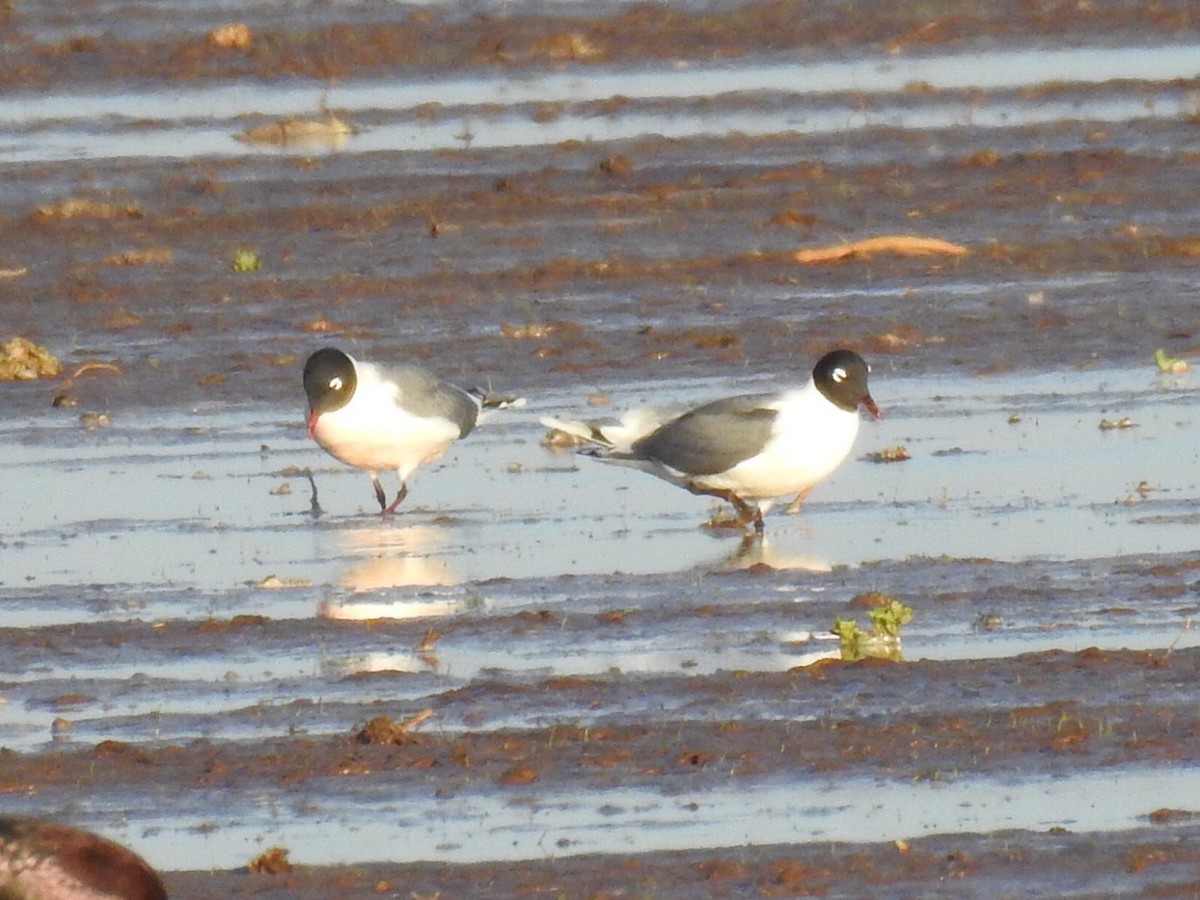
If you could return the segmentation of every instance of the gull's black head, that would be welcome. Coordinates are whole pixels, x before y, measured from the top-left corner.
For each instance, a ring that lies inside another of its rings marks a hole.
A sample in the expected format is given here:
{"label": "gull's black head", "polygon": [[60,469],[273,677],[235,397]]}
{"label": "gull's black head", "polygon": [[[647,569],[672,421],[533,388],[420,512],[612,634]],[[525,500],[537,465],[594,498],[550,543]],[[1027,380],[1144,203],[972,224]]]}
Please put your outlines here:
{"label": "gull's black head", "polygon": [[838,349],[828,353],[819,360],[813,370],[812,377],[818,389],[831,403],[848,412],[853,412],[861,405],[876,418],[880,418],[880,412],[869,392],[868,384],[869,366],[857,353],[846,349]]}
{"label": "gull's black head", "polygon": [[353,396],[357,385],[357,375],[353,359],[341,350],[327,347],[314,352],[306,362],[303,374],[303,383],[309,406],[308,426],[310,437],[320,415],[337,410],[345,406]]}

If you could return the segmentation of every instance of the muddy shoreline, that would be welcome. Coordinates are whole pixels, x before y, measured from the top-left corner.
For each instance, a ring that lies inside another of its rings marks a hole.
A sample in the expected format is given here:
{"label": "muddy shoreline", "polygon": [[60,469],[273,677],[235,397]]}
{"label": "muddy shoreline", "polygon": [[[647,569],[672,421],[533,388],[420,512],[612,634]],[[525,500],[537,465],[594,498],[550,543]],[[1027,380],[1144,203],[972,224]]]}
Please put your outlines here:
{"label": "muddy shoreline", "polygon": [[[724,853],[674,852],[647,857],[629,856],[616,865],[608,858],[584,857],[493,866],[485,883],[475,867],[443,866],[434,874],[428,866],[353,866],[338,873],[338,889],[387,896],[390,891],[436,892],[487,897],[503,897],[554,889],[568,896],[617,896],[649,892],[656,896],[875,896],[988,897],[999,891],[1098,897],[1139,893],[1153,878],[1187,894],[1196,862],[1194,828],[1186,827],[1174,831],[1175,840],[1165,847],[1155,830],[1114,840],[1111,836],[1056,834],[1032,842],[1027,832],[921,838],[902,845],[795,845],[732,850]],[[287,897],[320,897],[329,888],[329,873],[298,868],[283,876],[226,876],[221,879],[222,896]],[[209,875],[179,874],[168,880],[168,887],[187,896],[207,896]],[[1056,863],[1068,856],[1081,866],[1064,874]]]}
{"label": "muddy shoreline", "polygon": [[574,63],[596,67],[812,52],[824,55],[852,55],[869,48],[895,53],[1012,43],[1095,44],[1121,40],[1138,43],[1197,33],[1196,11],[1186,1],[1098,4],[1082,10],[1067,6],[1037,7],[1017,2],[983,7],[961,0],[940,0],[923,8],[919,16],[905,9],[863,11],[838,0],[800,6],[786,0],[766,2],[706,4],[703,9],[614,3],[580,14],[561,15],[554,7],[536,3],[510,4],[464,12],[435,6],[385,15],[368,8],[313,11],[302,16],[289,9],[265,7],[243,10],[250,40],[227,42],[211,39],[210,32],[229,21],[226,9],[194,4],[177,18],[145,18],[120,35],[105,20],[66,17],[52,6],[36,4],[0,11],[0,21],[8,25],[0,83],[10,88],[52,91],[73,84],[95,85],[149,79],[173,82],[220,78],[310,78],[334,80],[365,74],[406,78],[482,66],[513,69]]}
{"label": "muddy shoreline", "polygon": [[[379,177],[332,171],[362,160],[319,164],[351,194],[338,209],[297,196],[298,206],[242,215],[229,207],[277,193],[291,178],[287,161],[241,163],[237,186],[209,186],[200,172],[184,179],[185,206],[82,221],[41,214],[32,205],[1,223],[8,262],[31,264],[27,275],[4,284],[11,331],[47,341],[47,321],[69,315],[78,343],[64,352],[71,363],[97,358],[120,365],[123,377],[82,380],[76,387],[111,407],[163,402],[287,402],[293,394],[299,347],[350,340],[364,355],[402,352],[433,363],[460,380],[490,379],[527,394],[548,383],[599,386],[616,377],[742,376],[781,372],[839,342],[863,348],[882,372],[979,374],[1029,368],[1143,364],[1164,344],[1185,355],[1200,349],[1191,320],[1194,241],[1184,197],[1200,175],[1200,162],[1183,158],[1174,166],[1112,150],[1013,158],[983,167],[960,159],[933,166],[834,167],[825,165],[741,166],[734,185],[692,170],[689,183],[664,187],[654,165],[615,181],[595,170],[600,158],[559,150],[577,171],[511,173],[500,191],[493,176],[439,180],[438,189],[395,173],[383,208],[352,209],[380,185]],[[838,243],[853,222],[853,235],[897,231],[949,236],[972,250],[963,260],[869,258],[843,265],[799,267],[790,257],[795,248]],[[675,251],[664,258],[600,251],[592,238],[563,252],[551,231],[598,214],[599,221],[639,220]],[[474,270],[469,247],[496,230],[520,246],[519,258]],[[1042,201],[1047,182],[1077,195],[1053,201],[1062,227],[1003,222]],[[171,247],[179,257],[166,268],[105,263],[113,254],[147,245]],[[220,259],[253,240],[270,271],[221,274]],[[346,271],[339,262],[399,250],[401,257],[381,271]],[[741,236],[734,241],[685,226],[695,207]],[[829,220],[799,227],[773,224],[797,209],[837,208]],[[11,391],[25,413],[50,402],[44,386],[16,385]],[[955,296],[955,285],[996,283],[983,295]],[[621,148],[636,161],[656,155],[653,145]],[[849,183],[860,200],[846,205],[832,195]],[[272,223],[299,215],[298,227],[280,232]],[[150,166],[148,196],[157,197],[159,177]],[[1106,208],[1102,220],[1088,224],[1097,203]],[[346,235],[327,248],[331,228]],[[429,236],[434,220],[448,236]],[[1138,224],[1153,209],[1155,224]]]}
{"label": "muddy shoreline", "polygon": [[[950,0],[868,15],[848,2],[607,6],[566,16],[536,3],[478,10],[244,7],[251,43],[230,49],[209,37],[228,12],[201,2],[113,23],[106,3],[66,14],[52,3],[0,4],[0,336],[24,335],[62,358],[63,377],[0,385],[10,417],[0,447],[10,477],[0,549],[0,809],[90,826],[148,855],[176,897],[481,896],[1181,896],[1196,893],[1197,637],[1200,579],[1186,533],[1196,523],[1191,374],[1159,374],[1153,353],[1200,358],[1195,308],[1200,240],[1195,69],[1149,74],[1123,48],[1173,50],[1200,42],[1200,21],[1188,2],[980,6]],[[885,418],[799,517],[772,514],[762,547],[704,531],[705,506],[542,448],[539,414],[614,412],[633,400],[674,400],[801,379],[816,355],[841,343],[865,354]],[[403,516],[385,527],[372,514],[367,480],[329,462],[304,440],[299,368],[325,342],[374,359],[417,358],[451,380],[529,396],[530,403],[421,475]],[[902,662],[842,663],[827,632],[835,616],[861,616],[873,590],[913,606]],[[317,147],[248,144],[247,129],[332,114],[354,129]],[[808,264],[795,253],[885,236],[937,238],[963,253],[873,253]],[[1062,50],[1042,82],[1010,71],[991,88],[972,83],[971,59],[1032,68]],[[290,870],[248,875],[244,865],[273,845],[290,851]],[[912,461],[878,466],[864,455],[904,442]],[[310,515],[307,468],[329,513]],[[1098,421],[1125,417],[1130,428],[1101,434]]]}

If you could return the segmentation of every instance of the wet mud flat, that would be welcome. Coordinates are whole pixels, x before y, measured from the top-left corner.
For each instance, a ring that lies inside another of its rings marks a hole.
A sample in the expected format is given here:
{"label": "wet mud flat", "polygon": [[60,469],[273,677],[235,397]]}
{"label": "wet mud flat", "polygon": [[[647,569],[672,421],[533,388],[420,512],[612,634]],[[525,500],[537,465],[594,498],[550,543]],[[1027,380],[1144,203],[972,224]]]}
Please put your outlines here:
{"label": "wet mud flat", "polygon": [[[515,892],[791,893],[986,896],[1025,890],[1087,896],[1159,886],[1187,892],[1195,882],[1195,811],[1185,801],[1195,788],[1199,719],[1193,695],[1200,653],[1187,623],[1196,610],[1194,557],[1158,557],[1081,563],[918,560],[809,575],[762,567],[696,578],[610,576],[574,578],[568,603],[530,582],[473,587],[512,613],[413,620],[237,617],[81,624],[3,632],[5,660],[36,677],[11,680],[5,691],[33,722],[52,712],[62,720],[60,747],[5,754],[4,785],[10,809],[49,808],[123,833],[153,859],[208,859],[211,872],[166,875],[182,896],[320,896],[334,884],[369,895],[430,891],[505,896]],[[842,663],[794,629],[862,609],[853,592],[862,581],[887,585],[921,612],[905,662]],[[298,868],[271,876],[234,871],[231,860],[269,847],[288,847]],[[668,648],[699,641],[679,663],[652,660],[665,635]],[[468,671],[471,653],[489,650],[507,662]],[[312,675],[287,672],[288,660],[304,661]],[[1175,623],[1172,638],[1152,633],[1165,621]],[[333,869],[302,863],[342,859]],[[1153,649],[1102,649],[1142,642]]]}
{"label": "wet mud flat", "polygon": [[[117,837],[162,869],[173,896],[831,896],[1192,895],[1196,890],[1198,592],[1194,372],[1159,373],[1153,352],[1197,359],[1198,26],[1191,4],[925,5],[867,17],[848,4],[581,9],[569,17],[530,4],[491,10],[244,7],[250,44],[223,47],[209,36],[229,11],[199,3],[148,11],[117,33],[103,3],[65,16],[56,4],[0,8],[0,323],[61,357],[63,377],[0,385],[7,411],[0,447],[6,477],[0,557],[0,811],[49,815]],[[799,380],[820,352],[843,342],[868,356],[884,420],[863,428],[855,456],[792,517],[774,511],[761,544],[703,526],[708,504],[650,479],[542,447],[541,414],[606,414],[640,402],[681,402]],[[380,522],[365,478],[326,459],[303,436],[299,367],[324,342],[376,359],[418,358],[448,378],[529,397],[418,474],[400,516]],[[836,617],[860,617],[880,594],[913,607],[900,661],[842,662],[828,629]],[[796,253],[882,236],[936,237],[965,252],[876,252],[806,263]],[[315,144],[247,142],[247,129],[332,115],[354,127]],[[287,850],[291,866],[269,860],[252,876],[245,865],[274,846]],[[900,444],[912,458],[891,465],[869,457]]]}

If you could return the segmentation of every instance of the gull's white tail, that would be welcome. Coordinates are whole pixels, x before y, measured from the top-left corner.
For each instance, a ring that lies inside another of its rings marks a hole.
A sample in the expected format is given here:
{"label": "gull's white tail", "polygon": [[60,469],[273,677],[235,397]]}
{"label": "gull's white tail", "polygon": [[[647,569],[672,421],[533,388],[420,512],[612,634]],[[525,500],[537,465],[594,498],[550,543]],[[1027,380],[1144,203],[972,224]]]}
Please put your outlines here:
{"label": "gull's white tail", "polygon": [[496,395],[474,386],[467,391],[477,402],[482,410],[517,408],[526,405],[526,397]]}
{"label": "gull's white tail", "polygon": [[539,421],[547,428],[570,436],[582,442],[596,446],[604,450],[627,454],[634,443],[652,432],[674,416],[670,413],[659,409],[645,408],[625,412],[619,422],[584,421],[544,417]]}

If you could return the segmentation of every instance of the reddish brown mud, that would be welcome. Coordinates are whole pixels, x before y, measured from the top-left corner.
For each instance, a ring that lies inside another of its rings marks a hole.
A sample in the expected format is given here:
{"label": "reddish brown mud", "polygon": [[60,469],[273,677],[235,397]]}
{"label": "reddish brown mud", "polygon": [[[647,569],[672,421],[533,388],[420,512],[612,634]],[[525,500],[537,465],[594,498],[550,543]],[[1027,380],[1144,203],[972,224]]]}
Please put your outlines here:
{"label": "reddish brown mud", "polygon": [[[969,3],[950,0],[884,9],[848,2],[558,7],[524,4],[472,11],[343,5],[239,7],[250,38],[231,47],[210,36],[229,10],[188,3],[174,13],[109,4],[0,3],[0,101],[240,88],[330,88],[360,79],[435,85],[412,123],[464,122],[454,146],[354,150],[395,122],[364,103],[341,150],[246,149],[224,154],[89,155],[90,140],[139,133],[160,149],[163,126],[152,114],[119,126],[83,115],[79,154],[24,152],[57,126],[9,119],[0,150],[0,336],[26,336],[62,357],[63,377],[0,385],[13,428],[7,450],[47,447],[163,410],[232,409],[300,426],[299,370],[311,349],[334,342],[370,358],[418,357],[456,381],[607,404],[611,384],[798,376],[830,345],[853,345],[869,357],[886,413],[889,379],[1148,368],[1156,350],[1199,356],[1200,157],[1196,70],[1163,82],[1128,78],[961,91],[916,82],[886,97],[846,84],[828,95],[882,121],[840,131],[786,127],[789,99],[770,92],[516,102],[505,114],[537,130],[577,117],[617,126],[635,116],[783,116],[772,132],[714,131],[473,146],[471,128],[491,116],[487,100],[443,108],[436,85],[464,79],[596,78],[630,71],[1019,50],[1196,44],[1200,20],[1192,2]],[[337,621],[325,614],[345,585],[289,585],[300,614],[252,613],[277,583],[208,590],[176,570],[135,588],[104,573],[57,582],[53,548],[36,577],[0,576],[0,599],[15,625],[0,628],[0,718],[18,749],[0,749],[0,809],[50,815],[153,844],[173,803],[186,830],[150,852],[175,897],[1196,896],[1200,801],[1186,789],[1114,826],[1026,823],[977,831],[938,823],[926,834],[665,846],[653,821],[602,852],[585,852],[564,836],[522,859],[442,841],[423,858],[396,824],[393,856],[312,866],[300,851],[273,857],[254,874],[225,860],[212,871],[197,848],[261,807],[266,821],[317,819],[340,848],[379,823],[375,807],[480,798],[504,811],[594,791],[601,816],[623,816],[615,791],[702,798],[776,786],[783,796],[844,779],[847,806],[881,785],[963,785],[1177,773],[1194,793],[1200,753],[1200,653],[1189,636],[1200,578],[1188,552],[1034,561],[927,557],[807,572],[763,559],[744,568],[582,576],[551,545],[536,576],[459,585],[444,619]],[[867,591],[887,590],[918,609],[912,631],[938,630],[975,649],[890,662],[790,661],[778,635],[791,626],[820,633]],[[966,252],[876,252],[805,264],[795,252],[885,236],[937,238]],[[18,508],[0,536],[0,555],[61,532],[64,540],[112,526],[120,511],[28,529]],[[159,442],[197,482],[218,452],[222,423]],[[1144,527],[1194,522],[1195,477],[1186,472]],[[171,510],[199,535],[240,527],[225,507],[218,516]],[[1030,120],[977,127],[972,115],[1008,103]],[[231,135],[269,115],[206,113]],[[1146,115],[1073,115],[1111,102],[1145,108]],[[988,637],[1008,629],[1030,649],[993,651]],[[1119,488],[1136,504],[1151,492],[1133,471]],[[449,533],[474,518],[417,511]],[[307,499],[278,514],[281,531],[306,512]],[[937,104],[962,104],[959,120],[935,122]],[[1062,103],[1063,114],[1034,120],[1039,104]],[[895,109],[932,124],[888,124]],[[48,480],[45,502],[73,506]],[[672,662],[637,669],[655,651]]]}

